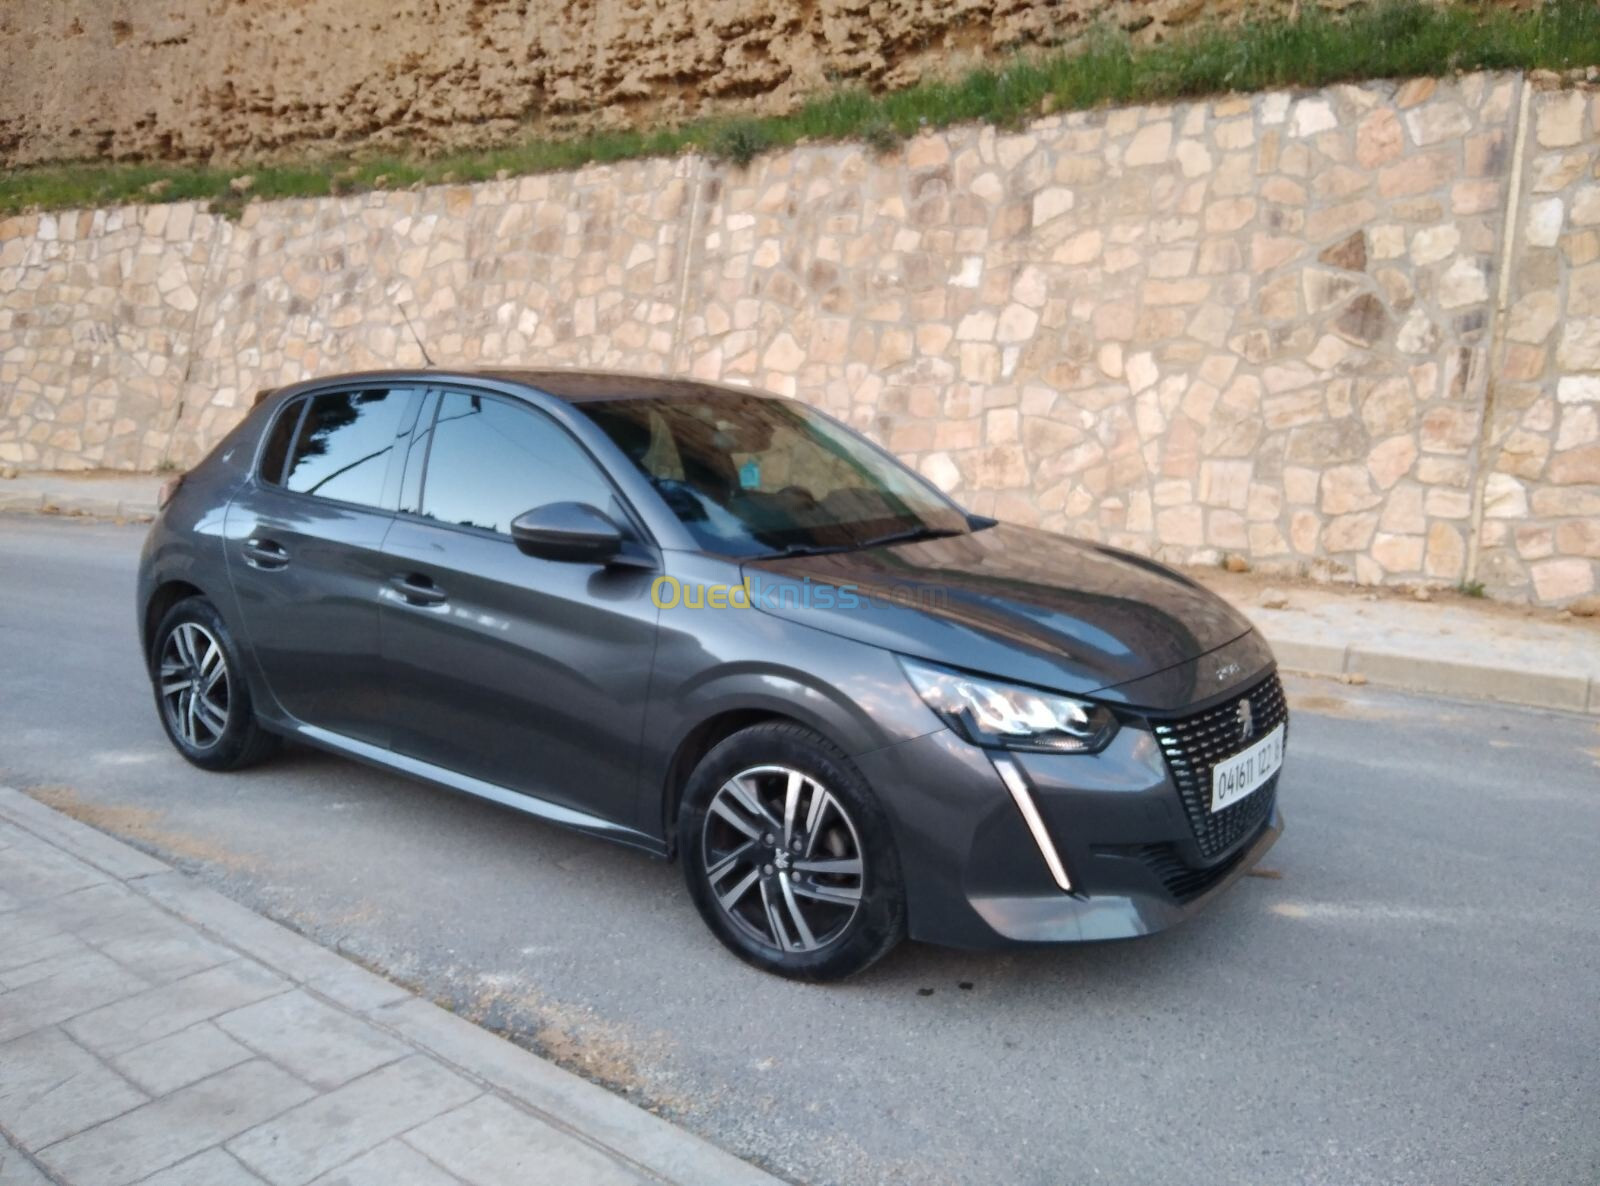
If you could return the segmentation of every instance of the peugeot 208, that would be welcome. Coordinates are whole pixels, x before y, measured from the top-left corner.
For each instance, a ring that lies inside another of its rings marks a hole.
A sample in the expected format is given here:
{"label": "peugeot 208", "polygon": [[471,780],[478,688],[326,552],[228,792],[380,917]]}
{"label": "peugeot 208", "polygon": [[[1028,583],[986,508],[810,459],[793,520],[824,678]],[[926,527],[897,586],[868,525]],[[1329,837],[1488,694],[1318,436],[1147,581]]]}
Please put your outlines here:
{"label": "peugeot 208", "polygon": [[690,893],[712,932],[745,961],[786,976],[817,980],[849,975],[881,957],[904,936],[965,947],[1136,937],[1198,911],[1272,846],[1282,827],[1275,798],[1289,725],[1272,654],[1244,618],[1192,581],[1136,554],[971,515],[882,450],[802,402],[697,382],[587,371],[356,373],[272,392],[199,466],[171,484],[142,554],[138,621],[161,722],[188,761],[219,772],[259,761],[285,736],[681,861]]}

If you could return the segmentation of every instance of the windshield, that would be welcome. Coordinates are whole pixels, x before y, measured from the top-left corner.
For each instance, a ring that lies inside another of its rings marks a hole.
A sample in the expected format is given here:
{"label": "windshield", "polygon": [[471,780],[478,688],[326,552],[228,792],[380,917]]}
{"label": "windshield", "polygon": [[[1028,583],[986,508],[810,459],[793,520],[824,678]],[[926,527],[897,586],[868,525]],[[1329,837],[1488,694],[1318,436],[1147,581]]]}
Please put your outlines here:
{"label": "windshield", "polygon": [[575,406],[600,426],[652,483],[668,506],[707,551],[733,556],[854,548],[894,538],[916,538],[965,532],[970,529],[965,514],[898,464],[849,431],[794,400],[716,393],[692,398],[640,398],[580,402]]}

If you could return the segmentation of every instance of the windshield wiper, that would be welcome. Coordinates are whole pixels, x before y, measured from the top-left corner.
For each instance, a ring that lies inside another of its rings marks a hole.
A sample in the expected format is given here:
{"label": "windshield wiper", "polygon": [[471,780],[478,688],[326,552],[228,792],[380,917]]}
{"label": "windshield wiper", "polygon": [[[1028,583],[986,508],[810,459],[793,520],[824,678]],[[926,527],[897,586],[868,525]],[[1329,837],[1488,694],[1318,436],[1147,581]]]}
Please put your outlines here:
{"label": "windshield wiper", "polygon": [[937,539],[968,533],[954,529],[938,529],[920,525],[913,528],[890,533],[859,542],[856,546],[862,549],[877,547],[893,543],[908,542]]}
{"label": "windshield wiper", "polygon": [[825,545],[798,543],[792,543],[783,546],[772,552],[760,555],[755,559],[768,559],[822,555],[854,550],[857,545]]}
{"label": "windshield wiper", "polygon": [[770,553],[764,554],[756,559],[767,559],[821,555],[857,551],[893,543],[936,539],[967,533],[956,529],[939,529],[920,526],[867,539],[843,544],[822,545],[796,542],[785,545]]}

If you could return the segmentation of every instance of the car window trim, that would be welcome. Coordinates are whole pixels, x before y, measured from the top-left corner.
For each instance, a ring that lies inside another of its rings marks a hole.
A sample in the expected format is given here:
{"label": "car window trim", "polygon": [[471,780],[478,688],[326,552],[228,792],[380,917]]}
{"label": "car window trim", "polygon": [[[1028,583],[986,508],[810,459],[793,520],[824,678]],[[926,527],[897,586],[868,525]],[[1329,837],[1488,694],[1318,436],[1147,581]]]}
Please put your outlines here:
{"label": "car window trim", "polygon": [[[424,389],[407,445],[397,493],[396,514],[416,515],[420,507],[427,460],[431,451],[433,430],[436,424],[438,408],[442,403],[443,389],[430,383]],[[427,431],[428,436],[421,454],[413,459],[412,451],[416,448],[417,433]],[[411,484],[413,463],[415,467],[414,508],[408,494],[412,493],[408,488]]]}
{"label": "car window trim", "polygon": [[[292,458],[305,424],[311,401],[321,396],[372,390],[406,391],[410,400],[419,400],[431,389],[429,384],[412,379],[332,384],[315,390],[298,394],[293,398],[302,402],[302,409],[286,462]],[[274,484],[263,481],[259,473],[260,452],[265,448],[265,435],[258,445],[257,464],[252,467],[252,482],[260,489],[283,496],[316,504],[391,516],[396,514],[396,505],[374,505],[292,490],[282,483]],[[390,481],[395,460],[391,456],[382,487],[384,500],[391,504],[397,504],[399,491]],[[409,414],[414,418],[411,432],[415,430],[414,409],[408,408],[400,414],[403,423]]]}
{"label": "car window trim", "polygon": [[424,505],[435,437],[432,433],[447,395],[459,394],[493,399],[537,417],[568,439],[595,468],[623,512],[624,527],[631,532],[636,542],[659,552],[661,548],[654,536],[606,466],[580,438],[554,416],[531,401],[502,391],[463,384],[440,384],[430,386],[429,392],[438,396],[429,426],[430,436],[424,455],[418,490],[418,511],[399,508],[394,512],[397,517],[411,522],[503,541],[515,545],[509,533],[465,524],[450,523],[422,514],[419,508]]}
{"label": "car window trim", "polygon": [[383,494],[387,510],[392,514],[398,509],[404,490],[405,467],[409,457],[410,446],[422,411],[431,392],[429,384],[414,384],[411,389],[411,400],[402,412],[399,430],[396,435],[396,452],[385,472]]}

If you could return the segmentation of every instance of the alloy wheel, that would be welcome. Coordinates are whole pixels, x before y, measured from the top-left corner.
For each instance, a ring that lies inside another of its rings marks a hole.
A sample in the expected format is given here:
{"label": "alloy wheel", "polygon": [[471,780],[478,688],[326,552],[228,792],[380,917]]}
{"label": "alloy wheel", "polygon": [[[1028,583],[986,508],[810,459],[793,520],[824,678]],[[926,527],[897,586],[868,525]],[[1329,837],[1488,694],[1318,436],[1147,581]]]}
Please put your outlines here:
{"label": "alloy wheel", "polygon": [[702,832],[702,855],[709,886],[722,911],[744,934],[763,946],[784,953],[819,951],[844,933],[860,909],[865,880],[863,851],[856,825],[840,801],[813,777],[785,766],[765,765],[749,768],[726,781],[712,799]]}
{"label": "alloy wheel", "polygon": [[193,622],[181,622],[169,634],[162,650],[158,674],[160,697],[170,725],[186,745],[196,750],[206,750],[217,744],[229,724],[230,680],[225,656],[217,639],[203,626]]}

